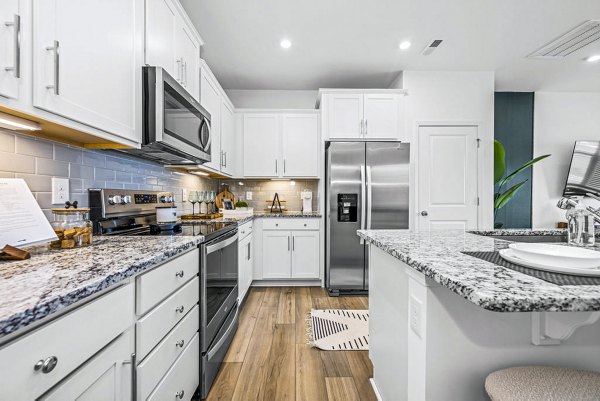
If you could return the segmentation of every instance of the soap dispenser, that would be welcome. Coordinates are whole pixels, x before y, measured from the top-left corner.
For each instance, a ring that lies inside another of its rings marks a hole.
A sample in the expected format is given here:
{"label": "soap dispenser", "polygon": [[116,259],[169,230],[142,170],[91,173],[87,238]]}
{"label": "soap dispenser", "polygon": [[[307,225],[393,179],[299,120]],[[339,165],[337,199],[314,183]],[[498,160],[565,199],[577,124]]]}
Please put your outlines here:
{"label": "soap dispenser", "polygon": [[582,197],[576,197],[575,199],[577,203],[573,208],[567,210],[566,215],[568,223],[568,241],[569,245],[582,246],[594,246],[595,242],[595,221],[593,216],[585,207],[582,201]]}

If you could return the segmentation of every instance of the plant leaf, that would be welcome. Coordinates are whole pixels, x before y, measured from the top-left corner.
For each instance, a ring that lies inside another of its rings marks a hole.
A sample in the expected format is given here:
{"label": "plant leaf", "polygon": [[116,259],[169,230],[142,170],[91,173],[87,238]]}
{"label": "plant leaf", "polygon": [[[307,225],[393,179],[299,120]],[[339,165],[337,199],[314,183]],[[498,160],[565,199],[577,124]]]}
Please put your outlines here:
{"label": "plant leaf", "polygon": [[526,169],[532,166],[536,163],[550,156],[550,154],[546,154],[548,155],[543,155],[535,158],[529,161],[510,174],[505,178],[501,181],[500,185],[503,185],[509,181],[515,176]]}
{"label": "plant leaf", "polygon": [[505,172],[505,150],[502,144],[498,141],[494,139],[494,184],[498,183],[502,178]]}
{"label": "plant leaf", "polygon": [[498,197],[495,201],[494,205],[494,209],[497,210],[501,208],[507,204],[516,194],[519,190],[527,181],[528,180],[525,180],[513,186],[506,191],[500,195]]}

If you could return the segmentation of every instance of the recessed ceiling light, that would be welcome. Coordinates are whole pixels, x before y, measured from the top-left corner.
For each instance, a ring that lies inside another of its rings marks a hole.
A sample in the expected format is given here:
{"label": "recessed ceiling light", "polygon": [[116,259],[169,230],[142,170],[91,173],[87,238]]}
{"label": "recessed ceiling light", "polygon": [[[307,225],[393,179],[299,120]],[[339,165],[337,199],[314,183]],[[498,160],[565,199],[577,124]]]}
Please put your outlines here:
{"label": "recessed ceiling light", "polygon": [[589,62],[595,62],[600,61],[600,54],[596,55],[593,55],[587,58],[586,61]]}
{"label": "recessed ceiling light", "polygon": [[411,47],[411,42],[407,41],[404,41],[399,44],[399,48],[402,50],[406,50]]}
{"label": "recessed ceiling light", "polygon": [[280,43],[281,47],[285,49],[286,49],[290,48],[292,44],[290,40],[286,39],[283,39]]}

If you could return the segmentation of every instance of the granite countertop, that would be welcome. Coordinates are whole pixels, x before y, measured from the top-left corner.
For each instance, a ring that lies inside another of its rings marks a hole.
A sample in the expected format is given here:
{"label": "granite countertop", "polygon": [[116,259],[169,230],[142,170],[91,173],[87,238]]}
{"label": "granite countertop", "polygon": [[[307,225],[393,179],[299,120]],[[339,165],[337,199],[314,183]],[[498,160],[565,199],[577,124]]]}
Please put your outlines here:
{"label": "granite countertop", "polygon": [[93,245],[85,248],[49,251],[41,248],[33,253],[32,258],[24,261],[0,262],[0,338],[26,327],[83,299],[93,295],[134,275],[150,268],[172,257],[190,250],[197,246],[204,237],[180,236],[120,236],[118,237],[94,237]]}
{"label": "granite countertop", "polygon": [[210,222],[236,222],[240,225],[246,222],[259,218],[319,218],[323,215],[319,212],[314,212],[306,213],[299,211],[288,211],[286,212],[277,213],[265,212],[255,212],[250,215],[244,215],[237,217],[223,217],[209,220],[203,219],[196,220],[186,219],[185,222],[193,222],[197,221]]}
{"label": "granite countertop", "polygon": [[[488,310],[500,312],[561,311],[600,311],[600,285],[567,285],[559,286],[537,278],[463,254],[462,251],[494,251],[506,248],[510,242],[498,239],[494,239],[493,235],[548,235],[565,234],[562,230],[508,230],[482,232],[486,237],[461,230],[451,230],[424,232],[404,230],[360,230],[357,234],[371,244],[383,250],[436,282],[477,305]],[[600,250],[598,243],[595,248]]]}

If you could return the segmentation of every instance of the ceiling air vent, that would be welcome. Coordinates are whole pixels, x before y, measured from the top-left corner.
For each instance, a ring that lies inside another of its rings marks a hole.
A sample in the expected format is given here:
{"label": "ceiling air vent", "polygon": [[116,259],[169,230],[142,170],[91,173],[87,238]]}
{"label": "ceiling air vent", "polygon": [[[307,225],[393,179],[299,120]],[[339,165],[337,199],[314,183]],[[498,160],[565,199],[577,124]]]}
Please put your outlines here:
{"label": "ceiling air vent", "polygon": [[600,39],[600,21],[587,21],[558,38],[542,47],[529,55],[530,58],[559,59],[566,57],[576,51]]}
{"label": "ceiling air vent", "polygon": [[436,39],[438,40],[433,40],[421,53],[421,55],[426,55],[426,56],[431,54],[440,46],[443,41],[444,40]]}

